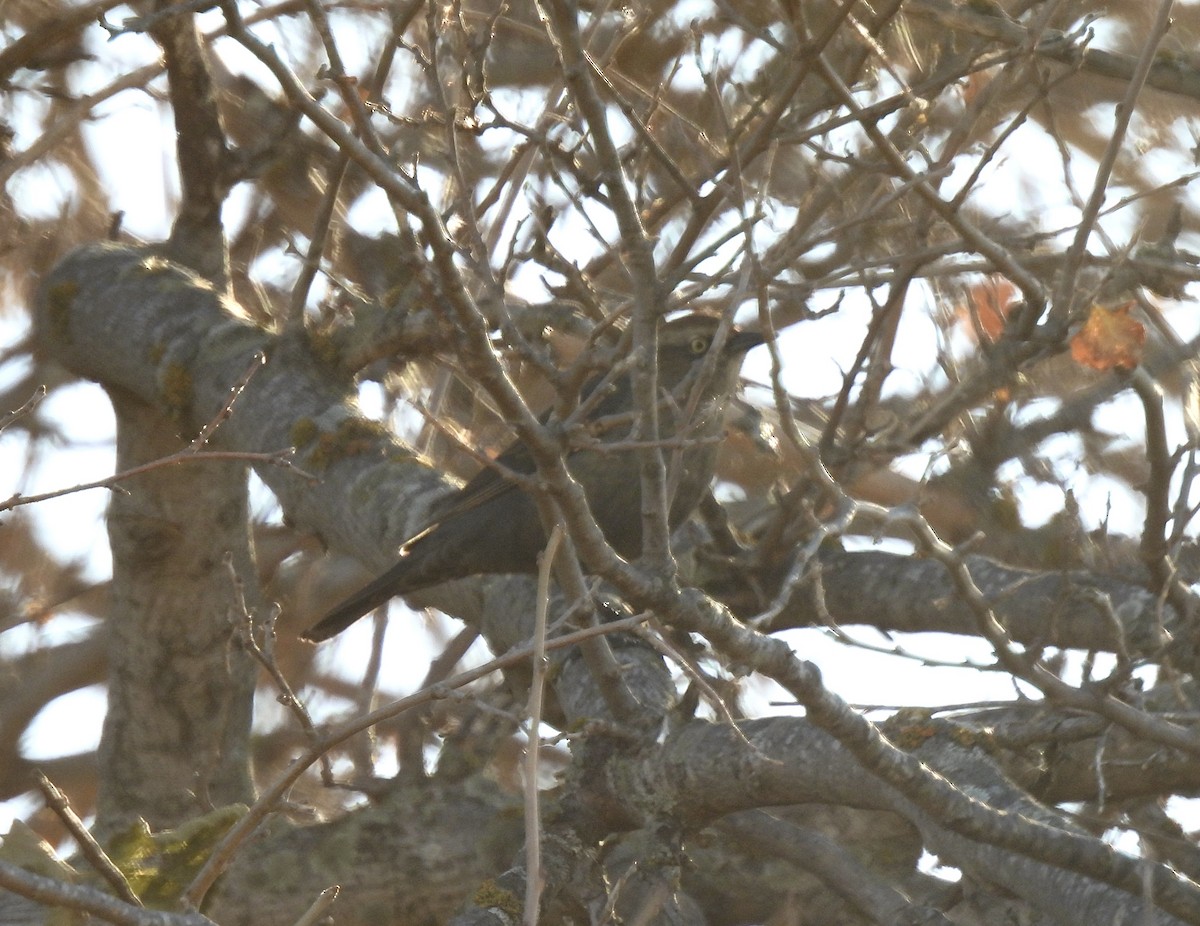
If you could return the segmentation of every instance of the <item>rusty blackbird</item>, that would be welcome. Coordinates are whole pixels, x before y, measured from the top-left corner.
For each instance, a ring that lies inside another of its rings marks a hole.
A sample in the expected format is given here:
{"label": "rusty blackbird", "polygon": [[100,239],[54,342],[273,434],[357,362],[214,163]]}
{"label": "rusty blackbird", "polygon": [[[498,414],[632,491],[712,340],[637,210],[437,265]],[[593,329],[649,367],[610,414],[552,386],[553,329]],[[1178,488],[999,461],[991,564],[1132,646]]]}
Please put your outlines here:
{"label": "rusty blackbird", "polygon": [[[330,638],[389,599],[450,580],[477,574],[536,572],[538,555],[547,540],[535,501],[496,468],[486,467],[443,503],[432,525],[403,546],[400,560],[388,570],[341,603],[301,636],[314,643]],[[726,403],[736,389],[740,367],[747,351],[763,341],[758,333],[734,330],[725,341],[690,417],[681,421],[694,381],[717,333],[718,321],[710,316],[688,315],[663,324],[659,334],[658,379],[661,392],[672,394],[659,405],[660,436],[680,449],[680,462],[668,519],[673,530],[690,516],[712,481]],[[584,448],[569,453],[566,467],[583,488],[590,508],[610,545],[625,558],[639,556],[642,543],[641,484],[638,456],[629,449]],[[594,421],[623,414],[599,435],[602,443],[627,441],[632,428],[632,386],[628,374],[617,377],[589,417]],[[514,473],[534,473],[536,468],[526,447],[518,440],[498,456],[497,463]],[[593,383],[584,389],[584,397],[597,385]]]}

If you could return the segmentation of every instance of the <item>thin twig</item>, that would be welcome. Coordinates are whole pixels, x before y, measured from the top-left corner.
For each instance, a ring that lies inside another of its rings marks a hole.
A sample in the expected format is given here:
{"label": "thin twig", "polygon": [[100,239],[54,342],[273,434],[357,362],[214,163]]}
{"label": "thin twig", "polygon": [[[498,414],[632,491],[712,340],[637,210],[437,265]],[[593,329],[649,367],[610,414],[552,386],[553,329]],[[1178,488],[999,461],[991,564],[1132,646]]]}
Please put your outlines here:
{"label": "thin twig", "polygon": [[[275,620],[278,614],[278,607],[274,608],[267,620],[260,624],[263,643],[259,643],[257,629],[245,599],[243,582],[238,574],[231,554],[225,554],[225,565],[230,575],[234,601],[230,618],[237,630],[239,641],[246,650],[267,672],[278,689],[277,701],[294,715],[310,742],[317,741],[319,734],[304,704],[298,699],[279,666],[275,656]],[[323,777],[328,781],[332,781],[333,775],[331,766],[326,758],[322,766]]]}
{"label": "thin twig", "polygon": [[[408,696],[391,702],[367,714],[352,718],[330,729],[316,741],[308,745],[286,770],[263,790],[258,800],[235,824],[181,896],[184,902],[199,906],[226,864],[278,804],[303,773],[331,749],[364,730],[416,708],[444,698],[448,691],[461,688],[498,671],[520,664],[532,656],[533,644],[526,644],[473,669],[460,673],[444,683],[427,687]],[[608,634],[632,631],[647,620],[647,615],[638,615],[585,628],[547,641],[545,650],[550,651],[571,647]]]}
{"label": "thin twig", "polygon": [[332,905],[339,895],[341,889],[337,884],[324,889],[300,918],[295,922],[294,926],[313,926],[322,920],[326,912]]}
{"label": "thin twig", "polygon": [[250,363],[235,383],[231,386],[226,401],[214,416],[205,425],[189,446],[187,450],[195,451],[206,445],[214,433],[233,414],[233,406],[241,395],[252,378],[266,364],[266,357],[263,351],[257,351],[253,356]]}
{"label": "thin twig", "polygon": [[0,888],[47,906],[83,912],[120,926],[217,926],[208,918],[196,912],[174,913],[158,910],[149,910],[131,905],[95,887],[83,884],[69,884],[57,879],[29,872],[8,861],[0,860]]}
{"label": "thin twig", "polygon": [[203,451],[197,452],[185,449],[157,460],[151,461],[99,480],[70,487],[30,496],[15,494],[0,503],[0,512],[66,495],[98,488],[110,488],[126,491],[117,484],[156,469],[186,462],[223,462],[236,461],[267,464],[289,468],[304,478],[314,482],[316,477],[295,466],[290,459],[294,454],[294,447],[279,451],[268,453],[229,451]]}
{"label": "thin twig", "polygon": [[87,829],[83,822],[73,810],[66,795],[40,770],[34,770],[34,778],[45,799],[47,805],[59,818],[76,841],[83,855],[93,867],[113,888],[121,898],[130,904],[139,907],[144,906],[120,870]]}
{"label": "thin twig", "polygon": [[914,183],[915,189],[941,218],[954,229],[979,253],[987,258],[1021,290],[1030,305],[1039,306],[1046,303],[1042,283],[1029,272],[1011,252],[965,218],[958,208],[944,200],[934,186],[910,166],[906,158],[882,132],[874,120],[868,118],[852,92],[832,65],[822,55],[818,61],[818,67],[827,84],[847,108],[861,117],[860,125],[898,176]]}
{"label": "thin twig", "polygon": [[[576,9],[566,0],[538,0],[539,12],[561,63],[568,90],[590,133],[599,179],[609,198],[609,207],[619,230],[624,265],[633,289],[631,320],[634,350],[639,359],[631,374],[634,406],[642,413],[633,431],[637,438],[656,438],[658,433],[657,336],[661,298],[653,246],[632,196],[617,147],[607,121],[607,111],[592,80],[578,26]],[[643,520],[642,557],[648,568],[663,575],[670,574],[672,565],[667,524],[668,501],[666,464],[660,451],[652,449],[639,452]]]}
{"label": "thin twig", "polygon": [[31,413],[46,396],[47,390],[45,385],[39,385],[29,399],[16,409],[0,417],[0,432],[2,432],[17,420]]}
{"label": "thin twig", "polygon": [[546,655],[546,637],[551,591],[550,587],[554,561],[563,537],[562,526],[556,524],[538,560],[537,595],[532,643],[531,678],[528,704],[529,726],[525,756],[525,802],[524,809],[526,878],[523,926],[536,926],[543,881],[541,866],[541,833],[539,791],[540,747],[540,730],[549,665]]}
{"label": "thin twig", "polygon": [[[1137,735],[1200,757],[1200,738],[1195,731],[1153,716],[1121,700],[1101,685],[1094,685],[1087,689],[1074,687],[1019,651],[958,552],[941,540],[921,515],[913,510],[891,511],[884,516],[885,520],[903,523],[910,529],[923,552],[946,567],[958,594],[975,615],[977,627],[992,646],[1007,671],[1035,686],[1047,697],[1066,705],[1099,713]],[[876,514],[883,509],[860,505],[860,512]]]}
{"label": "thin twig", "polygon": [[1074,237],[1066,253],[1066,258],[1051,300],[1051,312],[1064,324],[1072,309],[1073,295],[1081,260],[1107,194],[1109,181],[1135,109],[1137,100],[1146,82],[1159,45],[1169,28],[1173,0],[1163,0],[1160,6],[1126,89],[1125,96],[1116,108],[1116,117],[1111,138],[1098,164],[1092,191],[1076,229]]}

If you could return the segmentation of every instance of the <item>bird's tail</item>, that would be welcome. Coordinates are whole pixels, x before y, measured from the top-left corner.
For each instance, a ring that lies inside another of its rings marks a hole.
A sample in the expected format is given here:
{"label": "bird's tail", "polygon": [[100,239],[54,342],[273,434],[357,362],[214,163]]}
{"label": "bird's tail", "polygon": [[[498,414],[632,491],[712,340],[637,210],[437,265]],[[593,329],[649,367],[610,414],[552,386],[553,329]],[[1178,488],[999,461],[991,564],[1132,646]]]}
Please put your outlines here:
{"label": "bird's tail", "polygon": [[405,576],[410,570],[406,558],[402,560],[339,604],[318,622],[302,633],[302,639],[312,642],[320,642],[337,635],[359,619],[405,590]]}
{"label": "bird's tail", "polygon": [[301,639],[316,643],[333,637],[370,612],[384,604],[392,598],[413,591],[427,584],[422,578],[421,565],[428,565],[428,547],[420,546],[420,542],[430,535],[439,523],[435,522],[404,542],[399,549],[400,558],[392,567],[342,602],[319,621],[301,634]]}

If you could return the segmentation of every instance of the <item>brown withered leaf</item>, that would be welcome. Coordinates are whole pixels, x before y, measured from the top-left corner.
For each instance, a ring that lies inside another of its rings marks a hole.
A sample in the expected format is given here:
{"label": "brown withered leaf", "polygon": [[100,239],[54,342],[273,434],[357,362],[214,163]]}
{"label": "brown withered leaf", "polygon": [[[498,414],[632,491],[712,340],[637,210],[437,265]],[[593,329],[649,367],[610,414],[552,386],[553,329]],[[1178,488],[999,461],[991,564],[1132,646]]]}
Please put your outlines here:
{"label": "brown withered leaf", "polygon": [[1008,317],[1016,304],[1017,289],[1010,281],[1000,275],[993,275],[970,287],[967,293],[967,304],[958,306],[957,313],[972,334],[988,342],[995,342],[1002,333]]}
{"label": "brown withered leaf", "polygon": [[1077,363],[1100,371],[1134,369],[1141,360],[1146,337],[1145,326],[1130,315],[1135,302],[1131,301],[1119,306],[1110,308],[1094,304],[1083,327],[1071,339],[1071,356]]}

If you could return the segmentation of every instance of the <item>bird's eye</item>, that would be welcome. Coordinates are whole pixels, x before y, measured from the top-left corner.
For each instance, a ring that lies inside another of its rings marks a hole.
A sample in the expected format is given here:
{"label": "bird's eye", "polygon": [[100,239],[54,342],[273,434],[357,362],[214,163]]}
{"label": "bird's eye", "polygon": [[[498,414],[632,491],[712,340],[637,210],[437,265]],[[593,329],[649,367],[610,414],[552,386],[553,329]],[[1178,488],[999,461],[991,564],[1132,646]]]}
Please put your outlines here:
{"label": "bird's eye", "polygon": [[689,349],[692,354],[696,356],[703,355],[707,351],[709,344],[709,339],[700,336],[696,336],[689,342]]}

